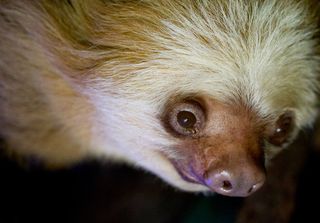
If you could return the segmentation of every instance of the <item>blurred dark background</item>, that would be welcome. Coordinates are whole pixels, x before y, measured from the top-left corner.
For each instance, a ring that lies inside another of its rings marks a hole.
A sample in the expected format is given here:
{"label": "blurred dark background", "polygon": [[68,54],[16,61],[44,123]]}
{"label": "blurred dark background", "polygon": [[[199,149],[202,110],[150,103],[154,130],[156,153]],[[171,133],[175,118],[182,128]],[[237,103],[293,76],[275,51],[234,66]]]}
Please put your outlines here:
{"label": "blurred dark background", "polygon": [[[213,196],[185,193],[168,186],[159,179],[148,173],[122,165],[110,164],[103,164],[93,161],[80,164],[72,168],[56,171],[48,171],[31,161],[28,165],[19,165],[2,154],[0,158],[0,223],[10,223],[39,222],[43,223],[58,222],[80,223],[135,222],[143,223],[186,222],[184,223],[203,222],[228,223],[235,222],[238,215],[244,204],[255,207],[262,203],[258,214],[269,216],[269,211],[263,205],[269,205],[282,209],[282,201],[286,195],[279,189],[282,197],[278,198],[273,192],[266,192],[259,197],[260,201],[256,202],[254,197],[248,205],[243,198],[230,198],[217,195]],[[294,175],[298,185],[293,189],[293,212],[290,216],[290,222],[313,222],[319,218],[317,212],[319,208],[317,204],[320,199],[320,184],[318,180],[320,169],[320,157],[317,151],[309,148],[311,145],[308,137],[300,143],[298,147],[307,147],[303,149],[306,162],[302,162],[300,170]],[[295,165],[296,159],[284,154],[285,160],[279,160],[281,164],[278,173],[285,171],[283,166]],[[273,223],[282,222],[278,216],[283,210],[278,211],[276,216],[271,216]],[[252,222],[263,222],[253,217],[249,215],[248,219],[253,219]],[[290,163],[285,159],[290,159]]]}

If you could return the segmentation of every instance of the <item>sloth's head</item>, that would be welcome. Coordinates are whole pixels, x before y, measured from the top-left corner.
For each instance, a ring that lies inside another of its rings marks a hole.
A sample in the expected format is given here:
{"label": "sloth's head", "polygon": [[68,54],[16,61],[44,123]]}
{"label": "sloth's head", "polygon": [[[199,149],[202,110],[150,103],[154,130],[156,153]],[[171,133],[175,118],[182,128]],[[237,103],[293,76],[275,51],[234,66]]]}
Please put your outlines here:
{"label": "sloth's head", "polygon": [[107,23],[96,23],[101,27],[96,35],[96,44],[102,44],[108,52],[105,56],[106,60],[96,67],[94,73],[98,78],[94,78],[87,82],[91,89],[89,96],[95,104],[96,112],[95,128],[98,132],[96,141],[99,146],[111,148],[110,154],[151,171],[176,187],[190,191],[211,191],[230,196],[246,196],[259,189],[266,179],[265,167],[270,159],[288,145],[295,138],[299,129],[312,123],[316,112],[317,67],[315,29],[315,14],[297,1],[235,1],[142,1],[138,4],[119,5],[113,4],[104,15]]}

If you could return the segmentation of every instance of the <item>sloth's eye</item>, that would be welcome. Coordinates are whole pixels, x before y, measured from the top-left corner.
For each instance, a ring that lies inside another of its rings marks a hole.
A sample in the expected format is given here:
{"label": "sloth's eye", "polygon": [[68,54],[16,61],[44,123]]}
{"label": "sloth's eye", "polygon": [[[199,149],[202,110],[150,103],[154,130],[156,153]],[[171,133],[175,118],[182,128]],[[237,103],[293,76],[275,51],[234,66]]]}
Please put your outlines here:
{"label": "sloth's eye", "polygon": [[189,136],[196,136],[203,127],[205,121],[204,112],[200,104],[196,102],[192,101],[186,101],[188,102],[177,103],[169,113],[169,124],[172,130],[180,135]]}
{"label": "sloth's eye", "polygon": [[179,125],[183,128],[189,129],[187,128],[193,128],[197,121],[197,119],[195,115],[192,112],[188,111],[179,111],[177,115],[177,121]]}
{"label": "sloth's eye", "polygon": [[293,129],[293,114],[290,112],[286,112],[286,113],[280,116],[276,122],[274,128],[273,126],[273,131],[271,135],[268,140],[271,144],[278,146],[280,146],[286,142],[287,142],[288,139]]}

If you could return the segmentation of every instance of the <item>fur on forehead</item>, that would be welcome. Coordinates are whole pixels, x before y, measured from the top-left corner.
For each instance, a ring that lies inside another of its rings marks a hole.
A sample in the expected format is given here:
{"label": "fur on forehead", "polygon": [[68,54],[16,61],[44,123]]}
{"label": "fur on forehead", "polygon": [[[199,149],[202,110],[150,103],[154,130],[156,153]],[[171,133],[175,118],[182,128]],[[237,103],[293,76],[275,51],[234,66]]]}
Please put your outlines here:
{"label": "fur on forehead", "polygon": [[[141,16],[138,8],[130,7],[122,13],[132,12],[127,28],[123,22],[120,27],[120,40],[116,43],[120,49],[113,58],[99,68],[100,77],[107,73],[106,79],[108,83],[119,84],[119,93],[133,99],[141,98],[153,104],[156,111],[166,102],[171,95],[181,93],[203,92],[215,98],[226,100],[241,98],[248,106],[253,107],[263,116],[281,113],[286,109],[296,110],[297,125],[302,126],[312,121],[315,115],[315,104],[316,98],[315,91],[318,85],[317,78],[317,69],[318,58],[316,53],[315,25],[313,19],[314,14],[300,1],[291,0],[283,1],[210,1],[199,1],[142,1],[141,6],[149,15],[145,17]],[[111,16],[114,21],[118,19]]]}

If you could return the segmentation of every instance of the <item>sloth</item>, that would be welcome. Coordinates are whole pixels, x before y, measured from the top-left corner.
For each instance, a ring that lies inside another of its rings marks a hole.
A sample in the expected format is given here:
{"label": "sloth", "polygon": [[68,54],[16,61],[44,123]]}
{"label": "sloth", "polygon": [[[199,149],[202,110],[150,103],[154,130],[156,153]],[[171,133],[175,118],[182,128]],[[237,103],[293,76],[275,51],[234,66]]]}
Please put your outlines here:
{"label": "sloth", "polygon": [[0,137],[5,143],[5,152],[14,156],[37,159],[52,168],[60,168],[88,159],[126,163],[134,167],[151,172],[169,184],[184,191],[197,192],[215,192],[223,195],[245,197],[257,191],[266,180],[266,169],[272,158],[289,145],[301,129],[311,126],[317,114],[317,91],[319,87],[319,46],[317,28],[319,20],[319,5],[316,0],[261,0],[257,1],[229,0],[106,0],[15,1],[1,0],[0,8]]}

